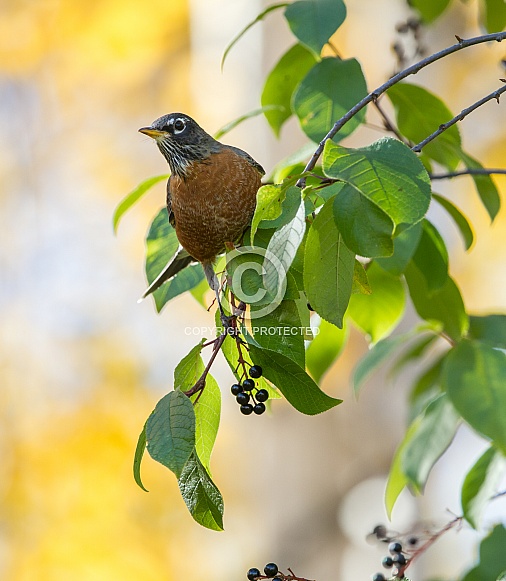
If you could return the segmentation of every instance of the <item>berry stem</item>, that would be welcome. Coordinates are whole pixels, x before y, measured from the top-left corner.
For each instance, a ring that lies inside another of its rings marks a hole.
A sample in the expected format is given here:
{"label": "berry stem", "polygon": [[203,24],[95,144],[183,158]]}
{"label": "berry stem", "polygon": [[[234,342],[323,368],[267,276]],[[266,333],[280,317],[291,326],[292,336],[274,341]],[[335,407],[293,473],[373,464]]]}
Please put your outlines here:
{"label": "berry stem", "polygon": [[463,516],[458,516],[449,522],[441,529],[432,534],[425,543],[411,553],[411,555],[405,565],[397,565],[397,572],[396,576],[400,578],[404,577],[404,571],[409,567],[412,562],[422,554],[444,534],[455,527],[460,525],[463,519]]}

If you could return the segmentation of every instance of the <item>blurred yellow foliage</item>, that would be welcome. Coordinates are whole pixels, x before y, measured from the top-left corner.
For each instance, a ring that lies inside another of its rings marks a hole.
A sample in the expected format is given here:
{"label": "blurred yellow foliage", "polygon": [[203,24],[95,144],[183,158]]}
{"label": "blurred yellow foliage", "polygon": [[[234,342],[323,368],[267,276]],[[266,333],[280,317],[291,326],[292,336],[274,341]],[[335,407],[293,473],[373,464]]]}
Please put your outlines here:
{"label": "blurred yellow foliage", "polygon": [[[184,528],[194,526],[181,501],[175,484],[164,471],[155,469],[152,462],[145,462],[148,483],[155,489],[155,493],[145,494],[132,481],[131,464],[137,436],[153,403],[153,396],[139,386],[139,375],[128,360],[111,357],[104,373],[104,381],[89,389],[83,403],[65,410],[55,405],[50,416],[19,408],[15,414],[24,415],[26,420],[12,421],[6,437],[10,442],[7,466],[8,474],[0,500],[10,566],[3,564],[2,577],[11,581],[26,580],[54,581],[74,579],[85,580],[147,580],[172,579],[170,559],[166,548]],[[172,510],[173,502],[179,505],[180,510]]]}
{"label": "blurred yellow foliage", "polygon": [[155,0],[145,4],[132,0],[111,0],[90,2],[50,0],[40,2],[3,0],[0,22],[0,68],[6,72],[24,75],[32,73],[46,61],[51,59],[60,60],[71,70],[77,73],[83,70],[88,70],[99,75],[103,73],[110,74],[112,62],[119,66],[122,61],[128,61],[128,68],[143,66],[159,53],[160,46],[164,44],[168,50],[184,42],[188,35],[188,19],[186,2]]}

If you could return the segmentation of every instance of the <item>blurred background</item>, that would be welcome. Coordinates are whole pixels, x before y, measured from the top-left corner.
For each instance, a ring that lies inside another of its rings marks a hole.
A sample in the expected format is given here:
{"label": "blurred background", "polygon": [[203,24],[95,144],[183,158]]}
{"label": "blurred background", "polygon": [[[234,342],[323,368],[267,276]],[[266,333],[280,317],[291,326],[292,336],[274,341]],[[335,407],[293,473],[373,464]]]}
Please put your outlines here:
{"label": "blurred background", "polygon": [[[244,418],[227,392],[233,376],[220,358],[213,370],[225,392],[222,421],[213,457],[213,475],[225,499],[225,533],[203,530],[189,517],[172,474],[146,456],[142,474],[148,495],[133,482],[131,467],[137,436],[157,400],[171,388],[174,366],[199,339],[185,329],[212,325],[212,317],[190,295],[177,298],[158,316],[150,300],[136,304],[145,284],[143,271],[144,235],[153,216],[165,201],[165,184],[158,184],[124,219],[115,238],[111,216],[120,199],[145,178],[168,171],[154,143],[136,131],[164,113],[184,110],[211,133],[232,119],[259,106],[262,79],[293,41],[279,12],[250,31],[232,51],[221,73],[220,60],[227,43],[266,6],[262,0],[105,0],[87,3],[76,0],[2,0],[0,7],[0,232],[0,335],[0,577],[12,581],[108,580],[243,579],[248,568],[272,561],[310,579],[365,579],[379,569],[384,550],[367,543],[366,535],[385,518],[383,492],[391,458],[406,423],[405,397],[414,368],[393,384],[386,376],[375,376],[355,402],[348,381],[354,365],[367,348],[363,338],[354,332],[343,356],[324,379],[323,389],[345,401],[340,407],[319,417],[303,417],[283,402],[274,402],[272,415]],[[506,310],[506,210],[491,227],[468,177],[437,185],[436,190],[452,198],[472,220],[479,238],[467,255],[452,223],[436,211],[430,217],[445,233],[452,256],[451,268],[470,311],[481,314]],[[361,61],[370,89],[383,83],[395,69],[395,26],[412,14],[402,0],[347,0],[349,17],[333,39],[343,57],[355,56]],[[443,525],[460,511],[458,492],[461,479],[480,454],[485,444],[468,431],[460,431],[444,465],[436,467],[423,500],[404,494],[394,512],[393,530],[404,530],[420,519]],[[421,72],[411,82],[426,84],[456,112],[497,88],[506,46],[474,47]],[[465,148],[489,167],[506,167],[505,106],[491,102],[460,124]],[[294,119],[287,124],[278,143],[260,116],[236,128],[223,141],[244,148],[267,169],[305,141]],[[416,578],[451,578],[475,561],[475,534],[466,529],[442,539],[419,563]],[[454,43],[454,34],[465,38],[479,33],[476,2],[458,3],[423,37],[429,53]],[[376,129],[362,128],[346,144],[363,145],[382,136]],[[506,519],[505,506],[496,501],[487,519]],[[409,308],[402,329],[411,326],[416,318]],[[506,179],[496,178],[501,191],[506,192]]]}

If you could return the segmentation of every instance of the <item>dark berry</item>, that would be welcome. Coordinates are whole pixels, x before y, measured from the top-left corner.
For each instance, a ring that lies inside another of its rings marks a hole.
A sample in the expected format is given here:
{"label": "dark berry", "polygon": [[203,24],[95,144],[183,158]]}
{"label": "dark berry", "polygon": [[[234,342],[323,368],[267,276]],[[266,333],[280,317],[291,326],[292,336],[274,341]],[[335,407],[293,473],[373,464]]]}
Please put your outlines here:
{"label": "dark berry", "polygon": [[243,390],[242,386],[238,384],[234,384],[231,388],[231,393],[235,396],[236,396],[240,393],[244,391]]}
{"label": "dark berry", "polygon": [[385,578],[383,574],[379,572],[372,576],[372,581],[385,581]]}
{"label": "dark berry", "polygon": [[262,367],[258,365],[254,365],[249,369],[249,374],[251,378],[257,379],[261,377],[263,372]]}
{"label": "dark berry", "polygon": [[247,579],[248,577],[249,581],[255,581],[261,574],[258,568],[250,568],[247,574]]}
{"label": "dark berry", "polygon": [[405,556],[401,553],[398,553],[393,556],[393,563],[397,564],[402,566],[406,564],[407,561]]}
{"label": "dark berry", "polygon": [[244,405],[249,403],[250,399],[250,395],[248,393],[242,392],[236,396],[236,400],[240,405]]}
{"label": "dark berry", "polygon": [[253,411],[253,407],[250,403],[243,405],[240,406],[240,411],[245,415],[250,415]]}
{"label": "dark berry", "polygon": [[393,564],[393,560],[392,557],[388,556],[387,556],[383,558],[382,563],[383,567],[387,568],[391,568]]}
{"label": "dark berry", "polygon": [[256,400],[259,402],[264,402],[268,400],[269,395],[267,390],[265,389],[260,389],[256,394]]}
{"label": "dark berry", "polygon": [[396,553],[401,553],[402,549],[402,545],[398,542],[396,541],[389,543],[388,549],[389,551],[392,555]]}
{"label": "dark berry", "polygon": [[254,407],[253,410],[255,414],[260,415],[264,413],[266,409],[266,408],[265,404],[261,403],[257,403]]}
{"label": "dark berry", "polygon": [[251,391],[255,386],[255,382],[251,379],[248,378],[243,381],[243,389],[246,391]]}
{"label": "dark berry", "polygon": [[275,576],[278,572],[278,566],[274,563],[268,563],[264,568],[264,572],[266,576],[271,577],[275,577]]}
{"label": "dark berry", "polygon": [[380,540],[385,538],[387,534],[386,526],[382,525],[376,525],[373,530],[373,534]]}
{"label": "dark berry", "polygon": [[284,580],[280,577],[274,577],[272,581],[282,581]]}

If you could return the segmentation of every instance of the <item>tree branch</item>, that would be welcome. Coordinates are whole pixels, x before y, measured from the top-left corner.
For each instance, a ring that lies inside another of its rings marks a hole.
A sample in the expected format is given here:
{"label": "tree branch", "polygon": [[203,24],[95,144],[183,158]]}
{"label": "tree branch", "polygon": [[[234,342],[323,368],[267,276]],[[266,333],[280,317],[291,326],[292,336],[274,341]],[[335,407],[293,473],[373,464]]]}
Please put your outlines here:
{"label": "tree branch", "polygon": [[469,114],[490,100],[496,99],[499,104],[500,95],[506,91],[506,84],[504,86],[485,97],[463,110],[457,115],[449,121],[440,125],[436,131],[435,131],[421,142],[411,148],[416,153],[420,153],[423,148],[441,134],[453,125],[462,120]]}
{"label": "tree branch", "polygon": [[[479,36],[465,40],[457,37],[458,43],[425,58],[390,78],[388,81],[370,93],[358,103],[336,122],[319,144],[305,168],[304,172],[311,171],[315,166],[323,151],[326,142],[334,137],[342,127],[362,109],[370,103],[377,100],[380,95],[384,93],[391,87],[400,81],[409,76],[418,72],[423,68],[453,53],[468,47],[479,44],[492,41],[501,42],[506,39],[506,32],[502,32]],[[305,183],[305,178],[300,178],[297,183],[298,187],[303,187]]]}
{"label": "tree branch", "polygon": [[462,176],[467,175],[488,175],[501,174],[506,175],[506,169],[498,169],[472,168],[468,168],[468,169],[452,172],[441,174],[429,174],[430,180],[439,180]]}

